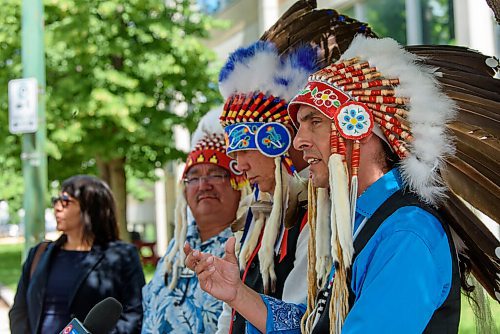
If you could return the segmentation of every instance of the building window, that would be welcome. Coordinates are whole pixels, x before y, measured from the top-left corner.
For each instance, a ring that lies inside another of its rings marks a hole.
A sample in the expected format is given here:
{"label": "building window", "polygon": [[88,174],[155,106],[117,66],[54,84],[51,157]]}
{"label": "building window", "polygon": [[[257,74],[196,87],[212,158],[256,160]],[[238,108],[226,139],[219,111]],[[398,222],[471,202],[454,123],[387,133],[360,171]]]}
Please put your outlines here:
{"label": "building window", "polygon": [[450,44],[454,43],[455,38],[454,29],[453,0],[422,0],[422,36],[424,44]]}
{"label": "building window", "polygon": [[399,43],[406,44],[406,23],[405,0],[366,0],[364,3],[364,12],[366,16],[366,21],[372,28],[375,33],[380,37],[391,37],[398,41]]}
{"label": "building window", "polygon": [[[416,7],[421,9],[419,13],[408,12],[406,8],[407,0],[366,0],[361,4],[365,18],[358,18],[369,23],[373,30],[381,37],[389,37],[393,38],[403,45],[408,44],[407,37],[407,29],[417,29],[419,43],[426,44],[453,44],[455,39],[454,30],[453,0],[419,0]],[[418,18],[416,26],[408,27],[407,15]]]}

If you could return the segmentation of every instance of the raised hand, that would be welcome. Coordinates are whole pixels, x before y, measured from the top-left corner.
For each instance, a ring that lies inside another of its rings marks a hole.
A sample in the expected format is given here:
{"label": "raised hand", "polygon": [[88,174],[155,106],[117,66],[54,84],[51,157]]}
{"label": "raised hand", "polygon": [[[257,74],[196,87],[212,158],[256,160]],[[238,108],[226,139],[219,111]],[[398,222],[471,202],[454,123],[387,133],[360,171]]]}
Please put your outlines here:
{"label": "raised hand", "polygon": [[240,278],[240,275],[237,258],[235,254],[235,238],[233,237],[228,239],[225,246],[225,254],[223,258],[219,258],[209,254],[200,252],[192,249],[187,242],[184,246],[184,251],[186,255],[185,265],[197,274],[200,285],[202,289],[216,298],[230,304],[236,299],[238,290],[242,288],[243,284]]}

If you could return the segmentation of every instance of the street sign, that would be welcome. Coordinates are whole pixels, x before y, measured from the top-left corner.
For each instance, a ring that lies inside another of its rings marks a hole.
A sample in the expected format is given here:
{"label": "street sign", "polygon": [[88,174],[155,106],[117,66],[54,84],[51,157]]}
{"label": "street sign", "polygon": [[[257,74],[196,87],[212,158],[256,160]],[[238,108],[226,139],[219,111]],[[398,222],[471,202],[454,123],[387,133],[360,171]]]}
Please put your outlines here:
{"label": "street sign", "polygon": [[35,133],[38,128],[38,86],[36,78],[26,78],[24,79],[18,79],[10,80],[8,86],[9,112],[9,129],[12,134]]}

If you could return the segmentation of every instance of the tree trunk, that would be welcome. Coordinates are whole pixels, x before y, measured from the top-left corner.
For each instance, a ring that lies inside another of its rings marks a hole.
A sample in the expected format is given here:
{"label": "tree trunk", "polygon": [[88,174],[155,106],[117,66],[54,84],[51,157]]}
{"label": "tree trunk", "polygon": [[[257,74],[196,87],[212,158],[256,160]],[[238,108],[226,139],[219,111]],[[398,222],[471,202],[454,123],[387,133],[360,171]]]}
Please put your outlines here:
{"label": "tree trunk", "polygon": [[99,170],[100,176],[110,187],[113,193],[116,203],[116,216],[118,224],[120,236],[120,239],[130,242],[130,234],[127,229],[126,213],[127,207],[126,175],[125,172],[125,158],[119,158],[108,161],[104,161],[100,158],[96,158],[96,163]]}
{"label": "tree trunk", "polygon": [[111,187],[110,182],[111,182],[110,177],[110,168],[109,163],[105,162],[100,156],[96,156],[96,164],[98,168],[99,172],[99,177]]}

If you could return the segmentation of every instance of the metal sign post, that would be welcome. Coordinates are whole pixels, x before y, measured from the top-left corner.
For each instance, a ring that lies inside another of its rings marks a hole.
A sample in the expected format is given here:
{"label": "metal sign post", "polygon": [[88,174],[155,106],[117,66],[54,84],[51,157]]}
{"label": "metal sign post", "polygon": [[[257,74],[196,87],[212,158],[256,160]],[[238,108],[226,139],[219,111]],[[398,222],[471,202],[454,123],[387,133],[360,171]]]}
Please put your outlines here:
{"label": "metal sign post", "polygon": [[14,103],[11,113],[12,117],[9,121],[9,129],[15,133],[23,133],[23,143],[22,148],[23,172],[25,187],[23,206],[25,211],[24,219],[25,237],[25,250],[23,258],[25,258],[29,249],[44,238],[45,232],[45,217],[47,178],[47,162],[45,150],[46,133],[45,116],[45,69],[43,5],[42,0],[22,0],[22,54],[23,78],[31,78],[20,81],[14,81],[8,85],[12,87],[14,101],[8,101]]}

